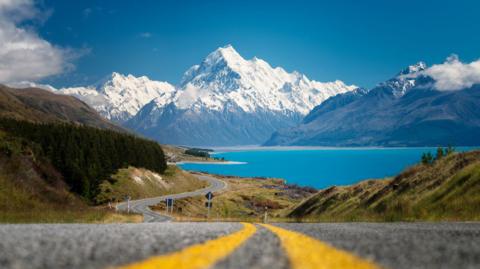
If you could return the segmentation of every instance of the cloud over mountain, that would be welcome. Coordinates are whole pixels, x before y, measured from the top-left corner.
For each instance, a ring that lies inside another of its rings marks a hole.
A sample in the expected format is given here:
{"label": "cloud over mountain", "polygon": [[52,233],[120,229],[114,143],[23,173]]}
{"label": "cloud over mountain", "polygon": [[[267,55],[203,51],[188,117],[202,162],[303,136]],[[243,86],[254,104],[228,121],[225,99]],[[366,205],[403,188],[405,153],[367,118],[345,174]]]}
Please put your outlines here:
{"label": "cloud over mountain", "polygon": [[34,81],[53,75],[61,73],[67,69],[73,67],[67,62],[71,56],[71,52],[66,49],[60,48],[52,44],[41,37],[30,27],[24,26],[29,22],[36,21],[45,16],[45,12],[40,11],[31,0],[0,0],[0,83],[16,82],[25,80]]}
{"label": "cloud over mountain", "polygon": [[423,70],[423,74],[432,77],[434,80],[434,86],[437,90],[444,91],[455,90],[459,90],[472,87],[475,84],[480,84],[480,59],[469,63],[464,63],[460,61],[457,55],[452,55],[448,57],[444,63],[431,66],[424,71]]}

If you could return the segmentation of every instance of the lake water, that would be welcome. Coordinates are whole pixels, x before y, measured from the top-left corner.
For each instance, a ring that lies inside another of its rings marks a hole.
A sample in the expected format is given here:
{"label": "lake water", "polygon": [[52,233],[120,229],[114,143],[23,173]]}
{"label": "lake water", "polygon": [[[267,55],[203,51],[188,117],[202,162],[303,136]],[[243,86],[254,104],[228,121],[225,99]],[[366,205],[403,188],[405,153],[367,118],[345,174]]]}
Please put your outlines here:
{"label": "lake water", "polygon": [[[180,165],[184,170],[202,171],[215,174],[240,176],[245,177],[252,176],[283,178],[289,183],[294,183],[304,186],[310,186],[318,188],[324,188],[334,185],[346,185],[370,178],[382,178],[396,175],[407,167],[420,161],[422,153],[429,151],[435,153],[437,148],[336,148],[320,149],[257,149],[230,151],[216,153],[214,156],[238,163],[234,164],[205,164],[187,163]],[[473,148],[456,148],[457,152],[472,149]]]}

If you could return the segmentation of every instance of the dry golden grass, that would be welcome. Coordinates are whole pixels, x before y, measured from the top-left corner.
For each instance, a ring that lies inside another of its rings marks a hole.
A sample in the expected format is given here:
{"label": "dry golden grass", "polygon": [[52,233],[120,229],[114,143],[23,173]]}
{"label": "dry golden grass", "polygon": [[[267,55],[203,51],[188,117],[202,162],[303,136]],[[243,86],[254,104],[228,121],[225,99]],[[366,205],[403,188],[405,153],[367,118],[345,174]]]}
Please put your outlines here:
{"label": "dry golden grass", "polygon": [[[283,180],[274,179],[246,178],[217,177],[227,183],[227,188],[215,194],[209,220],[212,221],[237,221],[258,222],[263,220],[265,208],[267,208],[269,219],[280,217],[290,210],[303,199],[313,193],[291,186],[285,185]],[[174,215],[177,220],[182,221],[205,221],[207,216],[207,208],[205,207],[206,197],[191,197],[174,201]],[[165,211],[165,204],[160,204],[153,208],[161,213]]]}
{"label": "dry golden grass", "polygon": [[421,164],[411,167],[392,179],[364,181],[348,187],[334,187],[324,190],[297,206],[288,216],[300,221],[437,221],[441,220],[448,221],[480,221],[480,151],[473,152],[452,154],[437,161],[432,165],[425,165]]}
{"label": "dry golden grass", "polygon": [[101,183],[101,191],[97,198],[97,202],[102,203],[106,203],[109,201],[122,201],[127,195],[134,199],[138,199],[159,196],[167,194],[178,193],[195,190],[205,187],[207,183],[173,165],[169,165],[164,174],[160,175],[145,169],[141,169],[132,167],[121,169],[113,176],[114,183],[107,182]]}

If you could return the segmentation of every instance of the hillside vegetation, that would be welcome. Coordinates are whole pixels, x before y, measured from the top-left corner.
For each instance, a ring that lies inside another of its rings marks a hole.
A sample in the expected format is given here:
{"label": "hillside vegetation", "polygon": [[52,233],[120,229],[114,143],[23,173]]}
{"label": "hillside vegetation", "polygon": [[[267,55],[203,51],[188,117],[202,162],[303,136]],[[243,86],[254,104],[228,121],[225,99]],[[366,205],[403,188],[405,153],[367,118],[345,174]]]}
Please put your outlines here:
{"label": "hillside vegetation", "polygon": [[[205,157],[205,155],[199,156],[188,154],[187,151],[191,148],[180,146],[168,145],[162,144],[162,149],[163,149],[166,156],[167,161],[171,163],[186,162],[215,162],[224,161],[224,160],[213,157]],[[205,151],[209,155],[211,150],[202,150]]]}
{"label": "hillside vegetation", "polygon": [[[269,178],[245,178],[222,176],[215,176],[227,183],[227,188],[214,194],[210,218],[217,220],[223,220],[252,221],[257,222],[263,219],[265,208],[267,208],[269,218],[277,218],[283,215],[305,198],[312,195],[316,190],[311,188],[285,184],[285,180]],[[205,220],[207,213],[207,209],[205,206],[206,198],[203,196],[199,196],[175,200],[174,206],[174,211],[175,217],[179,220]],[[153,208],[161,212],[165,212],[165,206],[163,203]]]}
{"label": "hillside vegetation", "polygon": [[145,169],[132,167],[120,169],[117,173],[113,175],[111,180],[100,183],[100,191],[96,198],[96,203],[105,203],[111,201],[123,201],[127,195],[132,199],[136,199],[159,196],[168,194],[185,192],[203,188],[207,186],[206,182],[201,180],[189,173],[180,169],[175,166],[168,166],[167,170],[162,175]]}
{"label": "hillside vegetation", "polygon": [[89,207],[81,197],[71,193],[63,177],[50,163],[46,158],[33,152],[28,142],[8,135],[4,132],[0,132],[0,223],[51,222],[92,222],[141,221],[141,217],[133,215],[128,216],[114,213],[103,208],[95,207]]}
{"label": "hillside vegetation", "polygon": [[300,204],[287,215],[299,220],[341,221],[404,221],[425,220],[429,221],[442,220],[462,221],[473,220],[480,220],[480,150],[466,153],[454,153],[434,161],[416,165],[407,169],[393,179],[379,180],[367,180],[351,186],[341,187],[333,187],[323,190]]}
{"label": "hillside vegetation", "polygon": [[[96,128],[69,124],[58,124],[52,123],[40,124],[10,119],[0,119],[0,129],[10,136],[18,138],[22,145],[28,145],[35,156],[44,156],[62,175],[70,190],[93,202],[100,190],[99,186],[105,180],[113,182],[111,175],[116,173],[118,169],[132,166],[145,168],[161,174],[166,170],[166,164],[163,152],[159,144],[153,141],[143,139],[135,136],[108,130],[104,130]],[[4,154],[9,155],[13,150],[14,145],[5,140],[1,149]]]}

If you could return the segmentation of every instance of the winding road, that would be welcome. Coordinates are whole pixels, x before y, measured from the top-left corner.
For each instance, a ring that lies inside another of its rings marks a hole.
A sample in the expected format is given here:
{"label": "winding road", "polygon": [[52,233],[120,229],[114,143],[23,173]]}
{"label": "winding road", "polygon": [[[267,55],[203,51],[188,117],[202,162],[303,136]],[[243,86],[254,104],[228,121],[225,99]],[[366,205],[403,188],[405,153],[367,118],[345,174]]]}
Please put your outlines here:
{"label": "winding road", "polygon": [[[275,223],[271,224],[227,222],[171,222],[169,217],[154,212],[148,207],[169,198],[176,199],[200,195],[220,190],[226,186],[224,182],[207,175],[196,175],[201,179],[209,182],[211,186],[195,191],[131,201],[131,210],[143,214],[145,223],[129,224],[28,224],[0,225],[0,268],[22,269],[65,268],[71,269],[90,268],[136,269],[151,268],[174,269],[206,268],[220,269],[235,268],[322,269],[373,269],[386,268],[399,269],[422,268],[480,268],[480,222],[462,223],[447,222],[443,223]],[[127,203],[118,204],[118,210],[127,210]]]}
{"label": "winding road", "polygon": [[[143,214],[144,218],[144,222],[162,222],[171,221],[171,217],[157,213],[150,209],[150,205],[151,206],[164,202],[166,198],[178,199],[199,196],[207,194],[209,192],[215,192],[224,189],[227,183],[209,175],[203,175],[195,174],[199,179],[208,182],[210,185],[207,187],[194,191],[175,194],[166,195],[157,197],[134,200],[130,200],[130,210],[135,213]],[[128,202],[122,202],[117,205],[116,209],[120,211],[128,211]]]}

